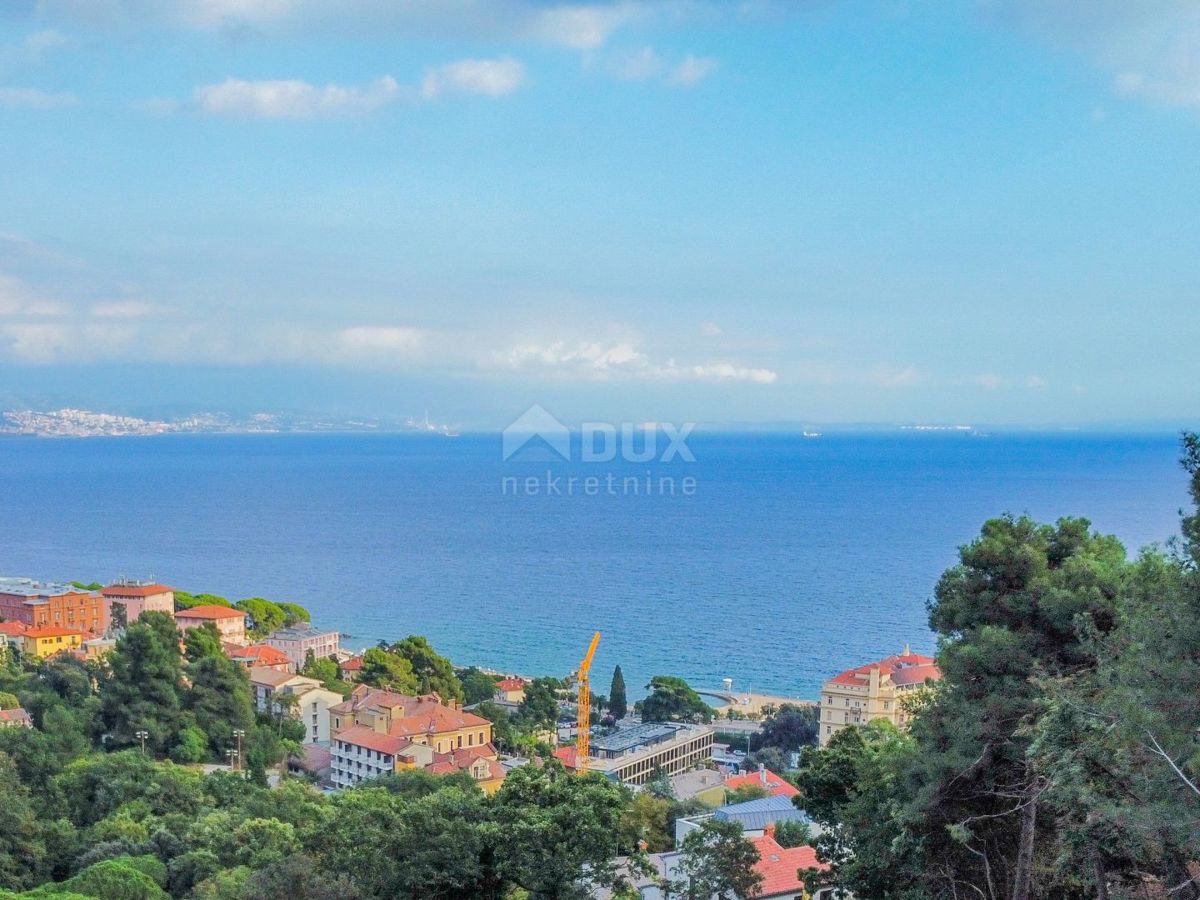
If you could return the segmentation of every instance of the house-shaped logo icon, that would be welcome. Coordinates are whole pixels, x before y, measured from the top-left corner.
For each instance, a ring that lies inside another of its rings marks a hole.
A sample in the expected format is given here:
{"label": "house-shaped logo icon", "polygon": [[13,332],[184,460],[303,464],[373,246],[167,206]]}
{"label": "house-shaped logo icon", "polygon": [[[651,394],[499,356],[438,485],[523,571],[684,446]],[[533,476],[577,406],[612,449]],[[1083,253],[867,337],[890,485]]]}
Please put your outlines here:
{"label": "house-shaped logo icon", "polygon": [[547,447],[563,460],[569,461],[571,456],[570,435],[568,428],[554,416],[538,404],[535,404],[503,430],[503,459],[508,460],[528,446],[537,445]]}

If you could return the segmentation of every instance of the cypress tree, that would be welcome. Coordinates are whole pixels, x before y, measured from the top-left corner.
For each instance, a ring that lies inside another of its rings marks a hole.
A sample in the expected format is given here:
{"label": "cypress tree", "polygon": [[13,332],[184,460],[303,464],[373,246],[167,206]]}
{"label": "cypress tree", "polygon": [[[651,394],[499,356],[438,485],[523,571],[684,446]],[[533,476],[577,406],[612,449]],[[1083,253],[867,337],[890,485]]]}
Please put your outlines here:
{"label": "cypress tree", "polygon": [[618,664],[614,670],[609,695],[609,714],[616,719],[623,719],[627,713],[627,706],[626,689],[621,668]]}

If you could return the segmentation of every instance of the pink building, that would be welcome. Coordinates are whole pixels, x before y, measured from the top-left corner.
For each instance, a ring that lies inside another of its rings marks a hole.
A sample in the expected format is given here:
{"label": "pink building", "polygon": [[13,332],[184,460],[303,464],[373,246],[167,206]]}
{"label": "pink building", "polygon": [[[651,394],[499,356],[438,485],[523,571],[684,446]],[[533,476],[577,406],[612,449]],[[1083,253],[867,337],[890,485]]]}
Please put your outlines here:
{"label": "pink building", "polygon": [[241,611],[217,605],[204,605],[177,612],[174,619],[182,632],[192,628],[201,626],[207,622],[212,622],[220,634],[222,641],[243,646],[246,642],[245,624],[246,614]]}
{"label": "pink building", "polygon": [[297,670],[303,667],[308,653],[312,653],[315,659],[325,659],[338,653],[340,635],[338,631],[320,630],[306,622],[273,631],[265,640],[266,644],[286,654]]}
{"label": "pink building", "polygon": [[101,592],[110,610],[109,621],[120,621],[121,614],[117,607],[123,607],[125,624],[130,624],[136,621],[143,612],[163,612],[174,616],[174,596],[173,589],[161,584],[124,580],[104,588]]}

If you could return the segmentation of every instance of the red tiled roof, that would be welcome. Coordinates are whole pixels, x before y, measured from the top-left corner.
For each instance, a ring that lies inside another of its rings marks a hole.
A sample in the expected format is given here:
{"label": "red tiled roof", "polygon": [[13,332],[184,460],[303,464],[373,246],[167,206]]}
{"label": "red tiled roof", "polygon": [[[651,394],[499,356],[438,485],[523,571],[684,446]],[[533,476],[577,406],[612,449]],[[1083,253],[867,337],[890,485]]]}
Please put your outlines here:
{"label": "red tiled roof", "polygon": [[445,732],[465,728],[491,725],[489,721],[473,714],[451,708],[442,703],[435,693],[416,697],[382,689],[371,689],[360,685],[347,701],[330,708],[334,714],[349,714],[362,709],[381,710],[401,707],[404,714],[391,722],[391,733],[403,736]]}
{"label": "red tiled roof", "polygon": [[238,648],[228,653],[229,657],[234,660],[255,660],[257,666],[272,666],[284,664],[290,664],[291,660],[286,654],[274,647],[267,645],[257,644]]}
{"label": "red tiled roof", "polygon": [[940,668],[934,663],[925,664],[906,667],[892,672],[891,676],[893,683],[898,685],[919,684],[923,683],[927,680],[941,680]]}
{"label": "red tiled roof", "polygon": [[11,622],[0,622],[0,634],[12,636],[21,636],[26,632],[27,627],[24,623],[15,621]]}
{"label": "red tiled roof", "polygon": [[793,785],[769,770],[763,770],[729,777],[725,779],[724,786],[731,791],[744,786],[753,786],[765,788],[769,796],[783,796],[790,797],[798,795],[799,791]]}
{"label": "red tiled roof", "polygon": [[101,594],[106,597],[145,597],[164,593],[173,592],[173,588],[160,584],[153,584],[149,585],[111,585],[102,589]]}
{"label": "red tiled roof", "polygon": [[567,769],[573,770],[577,768],[577,748],[571,745],[567,745],[556,749],[553,754]]}
{"label": "red tiled roof", "polygon": [[77,635],[82,638],[83,632],[79,630],[62,627],[48,626],[36,628],[30,628],[24,632],[24,636],[34,638],[63,637]]}
{"label": "red tiled roof", "polygon": [[332,739],[390,755],[395,755],[411,744],[410,740],[401,736],[381,734],[369,726],[359,725],[347,729],[336,734]]}
{"label": "red tiled roof", "polygon": [[911,653],[903,655],[897,655],[841,672],[830,680],[836,683],[858,685],[865,684],[869,679],[871,670],[879,668],[881,676],[891,676],[894,683],[902,684],[913,682],[897,681],[897,674],[908,669],[921,668],[927,671],[931,668],[935,675],[925,675],[919,680],[923,681],[925,677],[940,678],[940,673],[933,658],[916,654]]}
{"label": "red tiled roof", "polygon": [[755,865],[755,870],[763,879],[758,889],[752,896],[767,898],[782,894],[791,896],[804,889],[803,881],[798,877],[798,870],[810,868],[827,869],[827,864],[819,862],[815,851],[810,845],[784,849],[775,839],[772,832],[768,831],[764,836],[749,839],[759,854],[759,860]]}
{"label": "red tiled roof", "polygon": [[511,691],[522,690],[527,686],[527,682],[523,679],[518,677],[508,677],[496,683],[496,689],[503,691]]}
{"label": "red tiled roof", "polygon": [[23,725],[31,725],[32,721],[27,711],[19,707],[14,709],[0,710],[0,722],[15,723]]}
{"label": "red tiled roof", "polygon": [[201,605],[177,612],[175,618],[211,619],[245,618],[247,614],[241,611],[217,605]]}
{"label": "red tiled roof", "polygon": [[355,656],[339,664],[339,668],[344,671],[359,671],[362,667],[363,661],[361,656]]}

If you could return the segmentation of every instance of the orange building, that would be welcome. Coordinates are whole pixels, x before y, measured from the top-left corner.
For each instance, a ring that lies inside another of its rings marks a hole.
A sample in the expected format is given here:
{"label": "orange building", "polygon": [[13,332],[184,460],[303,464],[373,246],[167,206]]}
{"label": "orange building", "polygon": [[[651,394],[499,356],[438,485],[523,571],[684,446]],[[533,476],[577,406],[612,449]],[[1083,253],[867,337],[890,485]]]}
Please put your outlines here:
{"label": "orange building", "polygon": [[39,628],[46,627],[76,629],[90,636],[104,635],[109,625],[108,605],[101,593],[82,590],[67,584],[41,582],[24,578],[0,578],[0,619],[11,622],[20,622],[30,627]]}
{"label": "orange building", "polygon": [[161,584],[123,580],[102,589],[101,594],[109,604],[110,610],[117,606],[123,608],[125,623],[130,625],[137,620],[143,612],[163,612],[174,616],[174,593],[172,588]]}

